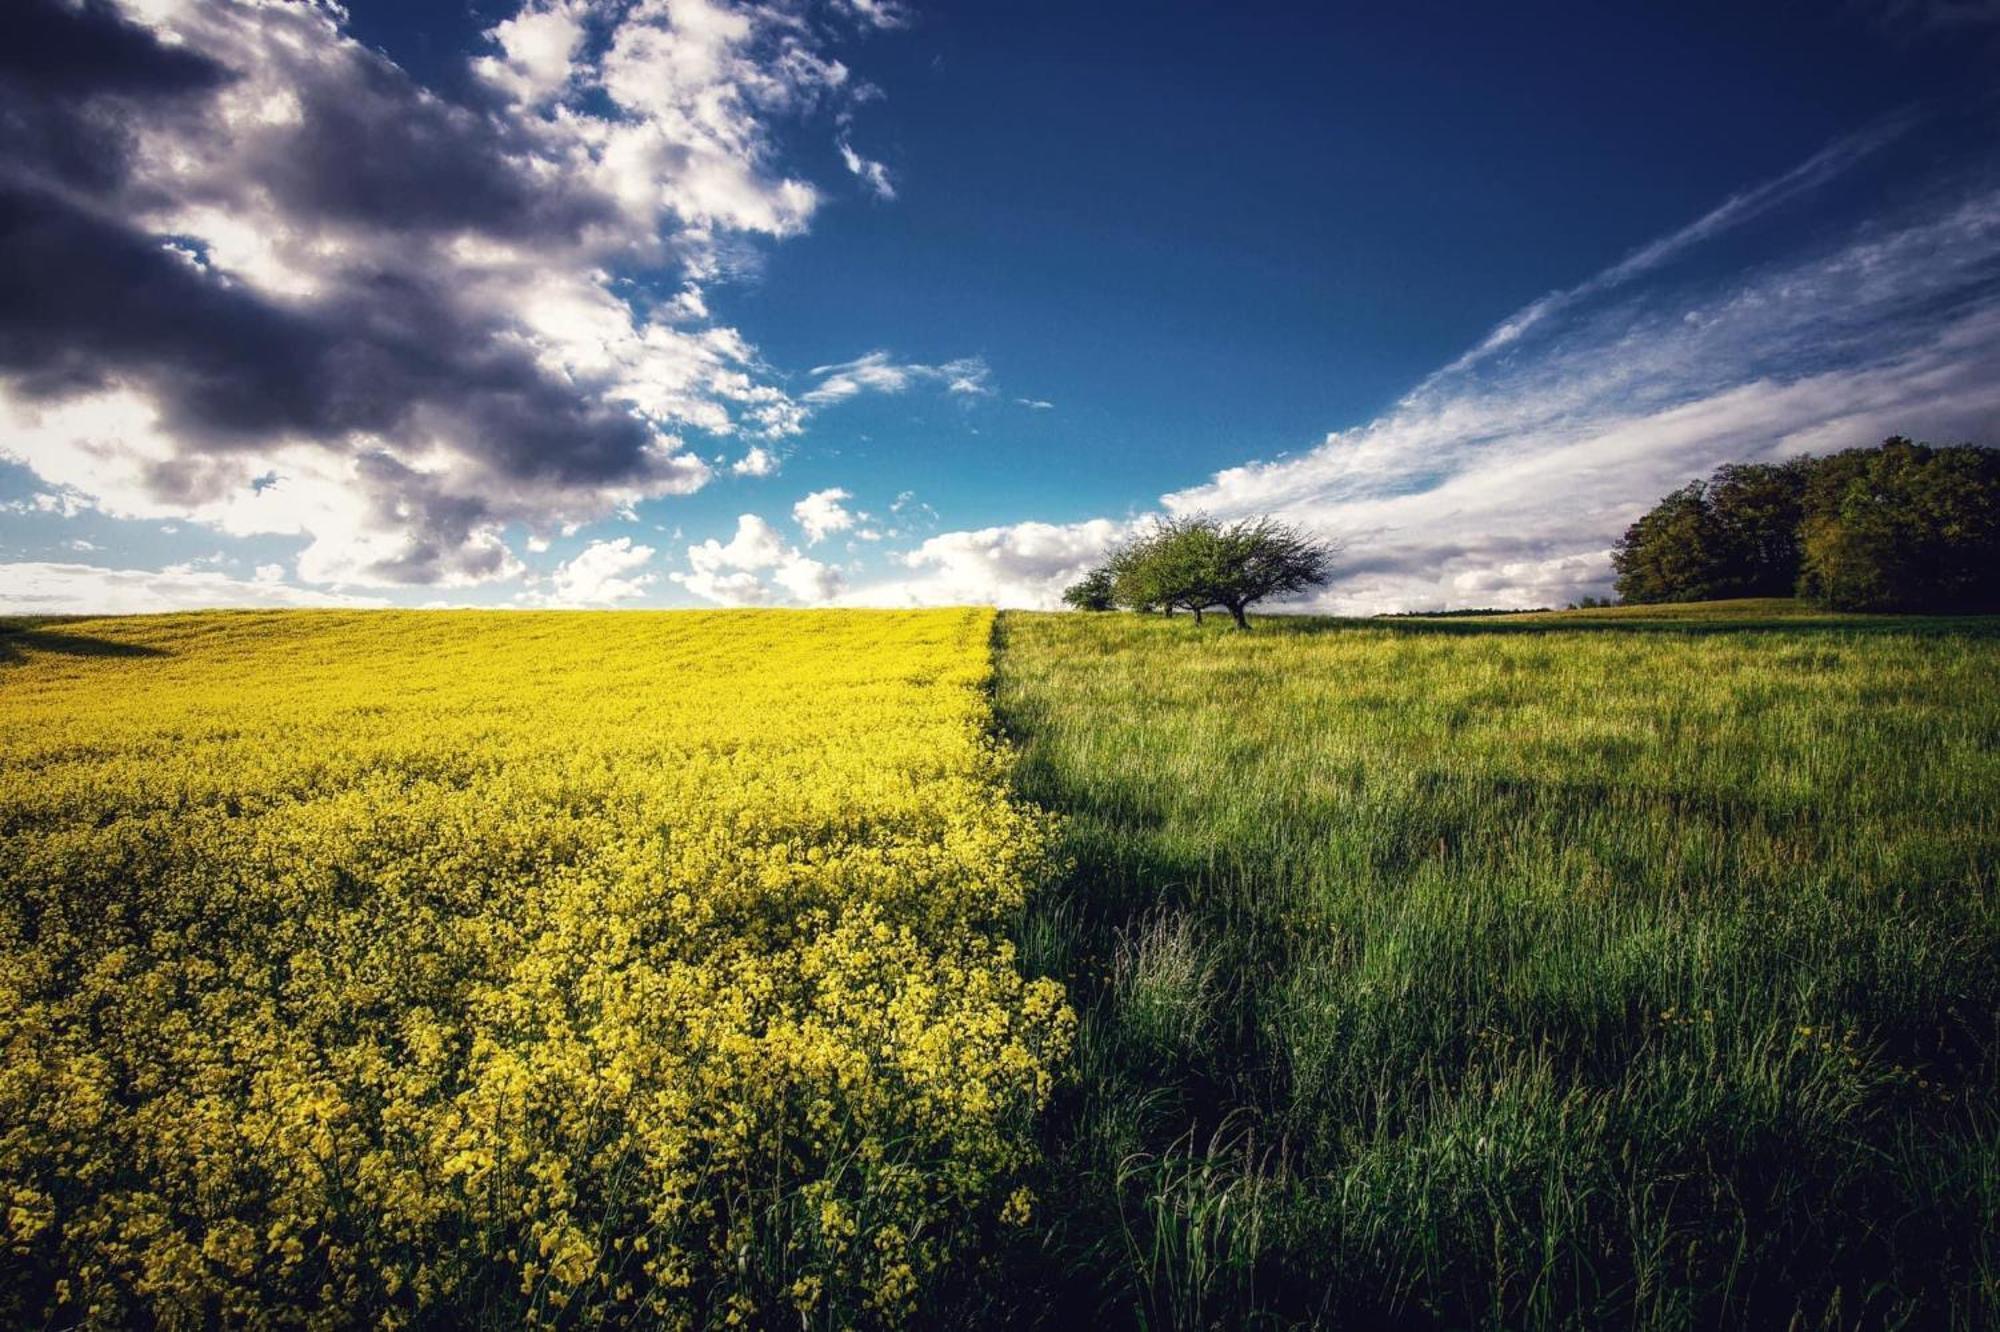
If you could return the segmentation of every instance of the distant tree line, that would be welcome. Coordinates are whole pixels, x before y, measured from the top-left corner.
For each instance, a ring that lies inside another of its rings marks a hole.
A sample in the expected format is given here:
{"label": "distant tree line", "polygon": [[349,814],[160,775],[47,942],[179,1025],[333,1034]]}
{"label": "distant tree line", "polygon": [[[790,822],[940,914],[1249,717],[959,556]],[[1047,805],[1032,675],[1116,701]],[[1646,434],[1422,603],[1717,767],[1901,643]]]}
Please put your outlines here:
{"label": "distant tree line", "polygon": [[[1378,617],[1385,619],[1439,619],[1462,618],[1488,618],[1500,616],[1542,614],[1553,608],[1547,606],[1506,608],[1492,607],[1476,607],[1385,612]],[[1572,604],[1567,609],[1578,609],[1578,605]]]}
{"label": "distant tree line", "polygon": [[1199,624],[1207,610],[1225,610],[1238,628],[1248,628],[1247,610],[1258,602],[1322,587],[1330,578],[1338,544],[1269,517],[1226,522],[1201,514],[1163,519],[1115,548],[1106,560],[1065,591],[1062,599],[1077,610],[1104,611],[1118,608],[1169,614],[1186,609]]}
{"label": "distant tree line", "polygon": [[2000,609],[2000,450],[1970,445],[1935,447],[1896,435],[1877,448],[1855,448],[1823,457],[1805,456],[1779,464],[1731,464],[1668,495],[1626,531],[1613,552],[1619,597],[1628,604],[1797,595],[1843,610],[1960,611]]}

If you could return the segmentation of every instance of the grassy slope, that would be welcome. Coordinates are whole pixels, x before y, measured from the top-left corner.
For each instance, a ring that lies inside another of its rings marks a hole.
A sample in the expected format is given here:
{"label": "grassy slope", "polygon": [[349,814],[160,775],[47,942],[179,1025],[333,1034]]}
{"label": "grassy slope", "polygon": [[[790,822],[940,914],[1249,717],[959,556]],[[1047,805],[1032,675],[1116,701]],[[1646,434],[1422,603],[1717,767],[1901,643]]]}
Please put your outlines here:
{"label": "grassy slope", "polygon": [[1027,795],[1066,814],[1074,873],[1021,926],[1027,961],[1069,981],[1083,1018],[1079,1078],[1051,1128],[1054,1185],[1046,1251],[1010,1274],[1022,1308],[1182,1326],[1318,1320],[1356,1325],[1992,1325],[2000,1308],[2000,905],[2000,625],[1817,615],[1783,602],[1439,621],[1262,620],[1251,635],[1148,618],[1007,615],[1000,626],[999,712],[1024,751],[1017,781]]}

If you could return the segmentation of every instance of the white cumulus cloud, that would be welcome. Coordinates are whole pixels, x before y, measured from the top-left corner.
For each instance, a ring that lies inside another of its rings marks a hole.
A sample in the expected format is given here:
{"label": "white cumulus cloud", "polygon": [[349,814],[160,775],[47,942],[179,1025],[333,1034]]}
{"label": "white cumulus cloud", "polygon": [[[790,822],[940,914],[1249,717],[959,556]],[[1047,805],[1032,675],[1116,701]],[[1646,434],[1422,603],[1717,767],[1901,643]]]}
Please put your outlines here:
{"label": "white cumulus cloud", "polygon": [[810,605],[833,600],[846,585],[840,570],[807,557],[786,542],[772,526],[756,514],[742,514],[730,541],[724,544],[712,538],[688,548],[689,572],[671,574],[673,580],[703,599],[730,606],[764,605],[783,599]]}
{"label": "white cumulus cloud", "polygon": [[852,528],[856,521],[855,516],[843,503],[853,497],[844,488],[834,487],[810,493],[793,505],[792,512],[794,519],[806,535],[808,545],[816,544],[829,535]]}
{"label": "white cumulus cloud", "polygon": [[1131,531],[1132,524],[1102,519],[1070,524],[1027,522],[972,531],[948,532],[930,538],[900,557],[911,575],[858,589],[846,599],[856,604],[893,605],[993,604],[1005,607],[1046,608],[1059,604],[1061,591],[1099,561],[1116,542]]}
{"label": "white cumulus cloud", "polygon": [[628,536],[613,539],[594,541],[575,557],[559,566],[552,579],[555,600],[562,604],[582,606],[609,605],[643,596],[658,575],[641,572],[652,560],[655,553],[652,547],[634,543]]}

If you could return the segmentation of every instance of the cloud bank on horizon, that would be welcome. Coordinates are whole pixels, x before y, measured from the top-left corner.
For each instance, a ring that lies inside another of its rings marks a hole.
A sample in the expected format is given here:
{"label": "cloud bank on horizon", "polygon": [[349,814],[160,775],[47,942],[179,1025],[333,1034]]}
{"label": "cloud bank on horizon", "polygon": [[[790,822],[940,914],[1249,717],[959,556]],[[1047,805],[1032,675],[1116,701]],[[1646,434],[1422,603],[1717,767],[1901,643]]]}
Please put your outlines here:
{"label": "cloud bank on horizon", "polygon": [[1345,541],[1337,583],[1306,607],[1342,612],[1558,604],[1608,589],[1610,542],[1656,496],[1720,463],[1847,447],[1900,431],[1949,441],[2000,437],[2000,167],[1989,157],[1903,172],[1893,192],[1871,185],[1928,112],[1912,111],[1845,138],[1606,268],[1524,306],[1377,416],[1290,456],[1246,461],[1101,518],[940,531],[915,482],[889,505],[834,484],[748,502],[725,538],[618,529],[712,485],[769,486],[846,403],[927,396],[965,409],[1055,413],[1047,399],[1003,395],[985,355],[908,359],[881,347],[787,374],[709,306],[714,291],[757,271],[766,248],[803,236],[831,195],[792,162],[799,141],[818,140],[870,206],[898,207],[896,177],[859,142],[854,108],[883,96],[834,53],[912,18],[903,8],[851,0],[530,0],[486,31],[458,93],[440,94],[350,35],[338,5],[247,0],[19,0],[0,24],[0,457],[30,472],[39,490],[0,511],[191,525],[225,542],[294,541],[291,560],[134,566],[51,557],[0,563],[0,610],[137,610],[219,605],[427,603],[495,590],[520,605],[1056,603],[1061,589],[1150,513],[1277,514]]}

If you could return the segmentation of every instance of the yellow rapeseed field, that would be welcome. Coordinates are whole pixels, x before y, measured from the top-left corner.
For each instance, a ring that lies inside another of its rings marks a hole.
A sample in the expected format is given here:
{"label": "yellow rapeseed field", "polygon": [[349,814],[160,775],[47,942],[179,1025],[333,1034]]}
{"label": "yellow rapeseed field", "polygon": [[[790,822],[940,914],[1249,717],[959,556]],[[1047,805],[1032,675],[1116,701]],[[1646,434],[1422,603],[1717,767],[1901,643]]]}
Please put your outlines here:
{"label": "yellow rapeseed field", "polygon": [[1023,979],[1002,934],[1051,852],[1045,819],[1010,800],[985,698],[991,613],[227,613],[0,626],[0,656],[0,1324],[710,1322],[837,1324],[897,1320],[949,1264],[1030,1218],[1031,1124],[1069,1047],[1073,1019],[1057,984]]}

